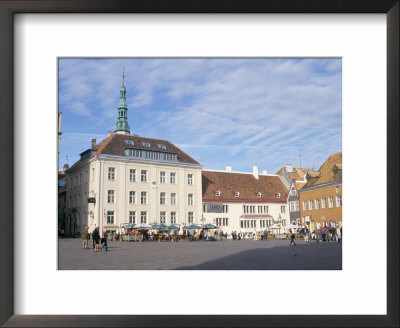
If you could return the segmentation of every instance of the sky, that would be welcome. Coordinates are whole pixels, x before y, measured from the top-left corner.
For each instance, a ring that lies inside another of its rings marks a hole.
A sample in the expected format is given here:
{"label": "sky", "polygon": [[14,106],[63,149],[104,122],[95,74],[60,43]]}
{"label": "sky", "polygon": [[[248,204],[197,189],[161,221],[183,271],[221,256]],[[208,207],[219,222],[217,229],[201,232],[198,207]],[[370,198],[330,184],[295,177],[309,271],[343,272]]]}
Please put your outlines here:
{"label": "sky", "polygon": [[71,165],[77,161],[80,153],[91,147],[91,139],[96,138],[98,143],[106,137],[109,131],[113,131],[118,118],[119,90],[122,84],[122,73],[124,69],[128,109],[128,119],[132,134],[170,141],[199,162],[207,169],[224,170],[227,165],[231,165],[233,171],[252,172],[253,164],[272,175],[288,163],[298,167],[318,169],[330,155],[342,150],[342,67],[341,58],[313,59],[291,58],[283,59],[259,58],[60,58],[58,65],[58,110],[62,113],[59,163],[61,170],[65,163]]}

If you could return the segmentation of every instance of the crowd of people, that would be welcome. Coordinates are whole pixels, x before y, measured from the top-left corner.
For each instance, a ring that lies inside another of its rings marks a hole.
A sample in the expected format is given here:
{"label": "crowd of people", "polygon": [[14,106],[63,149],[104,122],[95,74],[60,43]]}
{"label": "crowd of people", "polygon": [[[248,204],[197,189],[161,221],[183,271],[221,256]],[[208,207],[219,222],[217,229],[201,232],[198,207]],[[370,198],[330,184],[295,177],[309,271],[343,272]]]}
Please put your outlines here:
{"label": "crowd of people", "polygon": [[315,230],[314,230],[311,234],[309,229],[300,229],[299,234],[304,237],[302,238],[308,243],[310,238],[318,242],[327,242],[334,241],[341,242],[342,240],[342,228],[339,228],[327,227],[325,228],[319,228]]}
{"label": "crowd of people", "polygon": [[108,251],[108,247],[107,242],[108,234],[106,230],[103,233],[103,237],[100,236],[99,228],[97,226],[90,235],[88,231],[88,227],[86,225],[81,235],[81,237],[83,241],[83,249],[89,249],[88,244],[89,246],[89,240],[92,239],[92,242],[93,248],[95,252],[99,252],[100,250],[105,249],[105,251]]}
{"label": "crowd of people", "polygon": [[[129,231],[129,234],[141,234],[143,240],[171,240],[183,239],[189,241],[199,240],[208,241],[221,241],[228,240],[229,236],[232,240],[245,240],[246,238],[256,240],[260,239],[263,240],[268,240],[268,231],[260,232],[242,232],[232,231],[228,237],[228,233],[221,230],[204,230],[204,229],[199,232],[197,231],[192,232],[184,230],[183,234],[179,235],[174,231],[170,233],[166,231],[152,232],[145,230],[140,231],[136,230]],[[309,229],[305,228],[300,230],[296,234],[290,228],[288,236],[290,240],[289,246],[293,245],[296,246],[295,239],[301,237],[307,244],[310,239],[319,242],[342,241],[342,228],[326,228],[316,229],[311,234]],[[88,228],[86,225],[81,235],[83,242],[83,249],[88,249],[89,241],[91,238],[94,251],[98,252],[103,249],[108,250],[107,240],[108,238],[108,233],[106,229],[100,237],[99,227],[95,228],[92,233],[88,233]],[[112,239],[118,240],[121,235],[114,235]]]}

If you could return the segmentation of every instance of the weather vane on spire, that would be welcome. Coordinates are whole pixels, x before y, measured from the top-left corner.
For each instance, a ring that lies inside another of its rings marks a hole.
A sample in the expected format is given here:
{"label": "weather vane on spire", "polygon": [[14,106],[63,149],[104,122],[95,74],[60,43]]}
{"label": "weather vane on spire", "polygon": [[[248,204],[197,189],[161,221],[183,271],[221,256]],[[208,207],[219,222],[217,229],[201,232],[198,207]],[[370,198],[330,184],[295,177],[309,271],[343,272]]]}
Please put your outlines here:
{"label": "weather vane on spire", "polygon": [[124,75],[124,66],[123,69],[123,87],[124,85],[124,80],[125,76]]}

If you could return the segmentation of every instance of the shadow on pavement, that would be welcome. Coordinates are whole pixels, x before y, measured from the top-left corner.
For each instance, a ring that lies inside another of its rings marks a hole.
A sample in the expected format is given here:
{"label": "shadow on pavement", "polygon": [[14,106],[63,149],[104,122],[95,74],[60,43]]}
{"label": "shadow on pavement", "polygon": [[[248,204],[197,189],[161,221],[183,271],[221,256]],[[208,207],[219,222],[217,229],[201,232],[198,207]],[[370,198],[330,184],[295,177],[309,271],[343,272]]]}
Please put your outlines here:
{"label": "shadow on pavement", "polygon": [[331,243],[331,245],[323,243],[311,243],[294,246],[280,246],[269,248],[260,248],[249,250],[192,266],[182,266],[174,269],[177,270],[342,270],[342,251],[341,244]]}

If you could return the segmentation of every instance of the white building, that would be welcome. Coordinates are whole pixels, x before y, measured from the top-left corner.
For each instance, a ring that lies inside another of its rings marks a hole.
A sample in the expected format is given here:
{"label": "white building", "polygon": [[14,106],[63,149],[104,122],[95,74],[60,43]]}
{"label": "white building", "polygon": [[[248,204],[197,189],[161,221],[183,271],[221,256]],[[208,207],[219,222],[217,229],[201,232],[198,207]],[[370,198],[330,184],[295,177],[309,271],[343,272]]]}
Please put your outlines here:
{"label": "white building", "polygon": [[189,223],[200,223],[202,213],[201,172],[202,167],[199,163],[177,147],[168,141],[130,135],[130,129],[127,118],[126,90],[124,84],[120,91],[121,95],[118,107],[118,120],[114,133],[110,133],[106,139],[97,144],[95,139],[92,139],[92,147],[81,154],[81,159],[67,170],[67,216],[74,233],[81,232],[84,226],[88,224],[90,232],[96,227],[100,227],[101,233],[105,229],[118,232],[122,224],[129,223],[160,223],[182,225]]}
{"label": "white building", "polygon": [[290,223],[289,211],[287,202],[288,196],[288,190],[277,175],[264,174],[259,174],[256,166],[253,167],[253,173],[232,172],[229,165],[225,171],[220,171],[202,170],[203,197],[203,223],[210,223],[219,226],[222,231],[230,233],[233,231],[245,233],[262,232],[266,230],[271,230],[271,226],[277,227],[274,232],[278,233],[286,232],[287,228]]}

